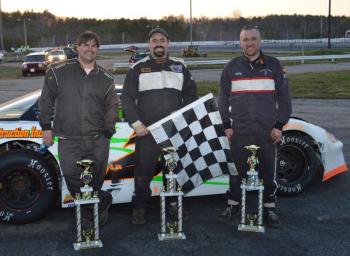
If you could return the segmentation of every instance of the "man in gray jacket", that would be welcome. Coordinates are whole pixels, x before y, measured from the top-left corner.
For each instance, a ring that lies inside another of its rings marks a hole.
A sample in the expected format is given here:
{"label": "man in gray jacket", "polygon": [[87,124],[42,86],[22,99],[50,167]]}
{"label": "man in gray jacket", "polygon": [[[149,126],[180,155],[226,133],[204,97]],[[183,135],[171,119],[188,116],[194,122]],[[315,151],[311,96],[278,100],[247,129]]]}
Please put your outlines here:
{"label": "man in gray jacket", "polygon": [[135,181],[135,189],[133,199],[133,209],[132,224],[144,224],[147,204],[151,197],[150,183],[156,170],[157,164],[160,154],[160,149],[153,138],[149,133],[148,126],[165,117],[175,111],[197,99],[197,92],[196,85],[182,59],[168,57],[169,37],[166,31],[161,28],[154,28],[149,34],[149,43],[150,55],[141,60],[133,65],[127,74],[124,84],[122,96],[122,105],[129,123],[134,129],[136,134],[135,163],[134,173]]}
{"label": "man in gray jacket", "polygon": [[[81,171],[77,164],[77,160],[90,159],[94,161],[92,168],[94,178],[92,184],[94,190],[99,192],[100,201],[99,208],[100,225],[106,224],[108,216],[108,209],[112,202],[112,196],[107,192],[101,190],[107,166],[109,153],[109,140],[115,132],[115,124],[117,120],[117,109],[118,99],[115,90],[113,76],[100,66],[95,63],[100,40],[95,32],[85,31],[77,37],[77,44],[78,58],[52,65],[48,69],[39,103],[40,114],[39,119],[43,132],[43,143],[48,146],[53,144],[53,136],[58,136],[58,151],[60,159],[60,165],[69,190],[73,197],[79,192],[83,184],[80,178]],[[92,225],[92,207],[86,207],[82,210],[91,212],[82,215],[87,225]],[[53,127],[50,125],[53,114]]]}
{"label": "man in gray jacket", "polygon": [[219,218],[223,222],[239,216],[240,188],[241,178],[245,177],[249,168],[247,162],[250,153],[243,146],[254,144],[260,147],[257,154],[259,162],[256,168],[264,185],[264,215],[268,226],[278,227],[280,223],[279,218],[275,211],[275,194],[277,186],[275,179],[276,169],[276,145],[281,139],[283,125],[287,123],[291,113],[291,101],[288,81],[279,61],[275,58],[265,55],[260,51],[261,37],[260,32],[257,27],[245,26],[240,33],[240,45],[243,51],[243,55],[233,59],[225,66],[221,76],[219,102],[219,110],[223,120],[226,135],[231,142],[231,150],[239,175],[230,177],[230,187],[227,193],[227,206]]}

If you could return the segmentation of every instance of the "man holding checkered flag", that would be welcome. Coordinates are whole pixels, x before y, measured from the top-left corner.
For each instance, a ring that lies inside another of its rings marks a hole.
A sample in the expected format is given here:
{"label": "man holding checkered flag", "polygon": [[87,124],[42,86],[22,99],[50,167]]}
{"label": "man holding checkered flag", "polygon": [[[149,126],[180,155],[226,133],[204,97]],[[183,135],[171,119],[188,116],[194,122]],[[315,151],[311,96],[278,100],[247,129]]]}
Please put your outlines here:
{"label": "man holding checkered flag", "polygon": [[158,27],[151,30],[149,34],[149,45],[150,55],[136,63],[130,68],[125,79],[122,96],[122,104],[127,119],[130,125],[134,128],[136,135],[136,142],[135,153],[136,161],[134,171],[134,175],[135,187],[133,199],[133,211],[131,223],[135,224],[144,224],[146,207],[151,197],[150,183],[153,177],[157,165],[160,152],[160,148],[155,141],[147,127],[197,99],[197,87],[182,59],[174,58],[168,56],[169,39],[168,33],[163,29]]}
{"label": "man holding checkered flag", "polygon": [[213,94],[209,94],[177,111],[148,127],[152,135],[161,148],[172,147],[176,148],[176,153],[177,167],[176,171],[177,175],[177,183],[181,186],[183,191],[187,192],[202,184],[205,181],[220,175],[224,174],[238,175],[231,155],[229,142],[225,134],[223,125]]}

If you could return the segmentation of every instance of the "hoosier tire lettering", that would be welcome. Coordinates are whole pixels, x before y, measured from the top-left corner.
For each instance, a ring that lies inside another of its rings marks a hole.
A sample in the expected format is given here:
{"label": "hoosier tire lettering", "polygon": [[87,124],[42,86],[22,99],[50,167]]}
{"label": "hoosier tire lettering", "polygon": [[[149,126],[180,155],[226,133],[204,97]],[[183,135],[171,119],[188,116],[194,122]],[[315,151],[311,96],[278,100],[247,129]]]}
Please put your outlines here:
{"label": "hoosier tire lettering", "polygon": [[58,192],[58,185],[57,176],[55,172],[48,163],[45,157],[33,151],[25,149],[20,149],[5,153],[0,156],[0,182],[1,186],[0,195],[0,221],[5,221],[10,223],[19,224],[27,223],[35,221],[43,217],[51,208],[56,203]]}
{"label": "hoosier tire lettering", "polygon": [[299,194],[309,185],[316,175],[318,168],[319,160],[317,148],[309,138],[300,134],[287,133],[282,136],[281,142],[278,146],[276,171],[277,189],[277,194],[286,196]]}

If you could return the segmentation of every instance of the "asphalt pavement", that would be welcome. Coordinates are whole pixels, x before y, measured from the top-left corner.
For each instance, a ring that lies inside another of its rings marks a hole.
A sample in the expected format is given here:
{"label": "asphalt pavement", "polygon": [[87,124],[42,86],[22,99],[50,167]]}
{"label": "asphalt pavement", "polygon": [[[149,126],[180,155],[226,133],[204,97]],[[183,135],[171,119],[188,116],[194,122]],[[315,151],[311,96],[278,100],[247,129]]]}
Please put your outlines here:
{"label": "asphalt pavement", "polygon": [[[147,215],[147,223],[141,227],[130,224],[131,210],[131,204],[125,204],[113,205],[110,210],[110,216],[108,224],[100,232],[104,247],[80,252],[74,252],[72,244],[75,240],[74,209],[62,209],[58,207],[51,212],[43,219],[34,223],[23,225],[11,225],[0,222],[0,256],[7,256],[18,255],[22,256],[33,255],[134,255],[196,255],[201,256],[208,255],[291,256],[348,256],[350,251],[350,216],[350,196],[349,192],[350,182],[350,171],[337,176],[326,182],[317,181],[300,195],[292,197],[279,197],[277,203],[282,225],[279,229],[267,228],[264,234],[237,231],[237,221],[224,224],[217,221],[217,216],[223,209],[225,202],[222,195],[201,197],[185,198],[185,206],[190,212],[190,220],[184,223],[184,231],[187,239],[175,241],[158,241],[157,235],[160,230],[159,203],[159,198],[153,198],[150,209]],[[350,152],[350,120],[347,113],[350,108],[350,100],[314,100],[296,99],[292,101],[294,107],[293,114],[322,126],[335,134],[344,144],[344,153],[349,166]]]}

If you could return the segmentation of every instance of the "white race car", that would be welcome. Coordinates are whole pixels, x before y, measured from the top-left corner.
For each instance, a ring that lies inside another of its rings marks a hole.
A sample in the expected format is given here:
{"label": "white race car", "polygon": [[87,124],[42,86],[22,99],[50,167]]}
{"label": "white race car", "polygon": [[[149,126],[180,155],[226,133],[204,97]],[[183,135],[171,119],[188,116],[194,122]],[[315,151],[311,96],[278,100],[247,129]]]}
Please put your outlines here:
{"label": "white race car", "polygon": [[[61,173],[58,158],[57,143],[43,152],[40,148],[42,133],[37,119],[38,111],[38,99],[40,95],[40,90],[0,105],[0,221],[18,224],[32,222],[44,216],[56,202],[60,192],[62,207],[70,207],[74,206],[73,198],[68,191]],[[291,118],[288,124],[284,127],[282,141],[278,147],[277,171],[278,195],[293,195],[302,192],[315,177],[321,177],[325,181],[338,174],[348,170],[342,151],[343,144],[331,134],[322,128],[297,118]],[[133,131],[123,117],[122,109],[118,108],[120,119],[116,126],[116,132],[110,142],[110,153],[109,160],[113,168],[106,169],[106,178],[102,188],[111,192],[113,196],[113,203],[124,203],[131,202],[134,186],[133,174],[134,152]],[[228,187],[228,176],[224,175],[210,180],[190,192],[186,196],[195,196],[225,193]],[[160,164],[155,173],[151,186],[153,196],[159,195],[162,187],[162,174]],[[120,94],[121,87],[116,85],[116,91]]]}

